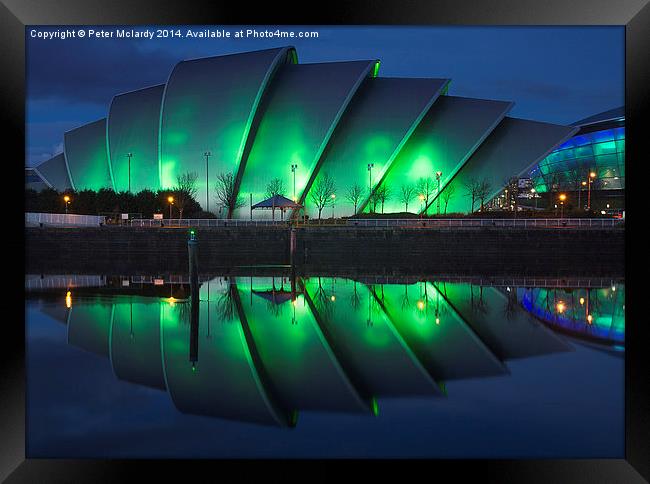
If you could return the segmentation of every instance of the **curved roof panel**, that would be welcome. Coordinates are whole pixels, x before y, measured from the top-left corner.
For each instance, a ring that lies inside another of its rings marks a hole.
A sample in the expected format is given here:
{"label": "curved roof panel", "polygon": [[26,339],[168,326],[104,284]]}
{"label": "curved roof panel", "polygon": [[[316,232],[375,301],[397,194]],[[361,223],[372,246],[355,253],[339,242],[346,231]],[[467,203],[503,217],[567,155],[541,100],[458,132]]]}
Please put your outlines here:
{"label": "curved roof panel", "polygon": [[160,302],[134,302],[125,298],[121,298],[114,306],[114,314],[110,334],[110,357],[114,373],[119,379],[158,389],[165,390],[165,384],[162,366],[160,338]]}
{"label": "curved roof panel", "polygon": [[[286,196],[293,198],[293,180],[290,167],[293,162],[299,166],[296,172],[296,197],[299,201],[306,186],[336,125],[362,81],[368,76],[375,65],[375,61],[353,61],[335,63],[287,65],[279,72],[273,84],[268,91],[264,105],[260,111],[260,121],[249,151],[242,164],[243,171],[239,175],[239,193],[246,199],[252,194],[254,203],[266,198],[266,185],[277,177],[283,182]],[[239,217],[247,216],[250,207],[246,206],[238,210]]]}
{"label": "curved roof panel", "polygon": [[343,370],[322,333],[304,296],[297,292],[294,300],[286,299],[271,301],[255,293],[281,291],[281,282],[271,278],[254,278],[249,281],[242,280],[238,287],[241,296],[242,310],[258,353],[265,366],[273,386],[286,408],[294,410],[310,410],[365,412],[369,409]]}
{"label": "curved roof panel", "polygon": [[[527,171],[554,148],[577,132],[578,128],[506,117],[477,150],[451,181],[441,192],[443,207],[445,200],[444,194],[448,190],[452,190],[445,213],[464,212],[471,212],[471,198],[467,193],[466,185],[472,181],[486,182],[492,187],[484,201],[489,201],[507,184],[507,180]],[[478,208],[475,204],[474,209]]]}
{"label": "curved roof panel", "polygon": [[74,304],[70,310],[67,328],[67,343],[96,354],[107,357],[109,356],[109,336],[113,312],[113,305],[96,301],[86,301]]}
{"label": "curved roof panel", "polygon": [[53,188],[59,191],[63,191],[72,187],[71,185],[66,167],[65,158],[63,152],[38,165],[35,169],[40,176]]}
{"label": "curved roof panel", "polygon": [[[263,94],[278,66],[295,60],[292,47],[274,49],[184,61],[176,65],[166,85],[160,119],[160,134],[159,175],[161,188],[171,188],[177,184],[177,176],[191,171],[197,174],[197,201],[206,209],[206,175],[209,180],[215,180],[219,173],[236,173],[238,169],[252,122]],[[205,152],[210,152],[206,174]]]}
{"label": "curved roof panel", "polygon": [[[373,78],[366,81],[358,90],[330,140],[314,180],[326,173],[334,179],[336,196],[335,216],[353,215],[355,205],[346,198],[346,194],[355,185],[364,189],[366,199],[369,180],[368,163],[374,163],[373,174],[375,179],[379,179],[443,89],[449,81],[444,79]],[[317,215],[317,210],[307,194],[306,205],[311,218]]]}
{"label": "curved roof panel", "polygon": [[162,342],[165,380],[174,405],[183,413],[201,415],[274,425],[286,425],[286,417],[278,413],[265,391],[251,356],[234,303],[224,298],[228,290],[228,283],[221,284],[217,281],[210,281],[212,294],[218,301],[200,301],[199,307],[196,362],[190,358],[192,328],[184,313],[190,304],[163,304],[161,308]]}
{"label": "curved roof panel", "polygon": [[107,154],[106,129],[106,119],[104,118],[64,133],[64,153],[70,179],[73,189],[78,190],[88,189],[97,191],[102,188],[113,188],[113,183],[111,178]]}
{"label": "curved roof panel", "polygon": [[573,126],[583,126],[602,122],[607,121],[619,120],[625,118],[625,110],[624,105],[616,108],[605,111],[588,117],[572,123]]}
{"label": "curved roof panel", "polygon": [[[397,212],[405,211],[405,204],[401,202],[399,194],[403,185],[416,185],[420,178],[435,177],[435,171],[442,170],[441,187],[452,177],[512,107],[512,103],[508,102],[477,99],[449,96],[440,96],[416,129],[378,185],[386,184],[393,195],[385,202],[384,211]],[[421,203],[415,194],[410,203],[410,211],[421,211]]]}
{"label": "curved roof panel", "polygon": [[388,315],[396,328],[434,378],[442,380],[500,375],[509,371],[469,327],[429,281],[412,285],[412,292],[419,295],[405,304],[403,299],[404,289],[402,285],[383,285],[381,291],[381,301]]}
{"label": "curved roof panel", "polygon": [[[335,341],[341,358],[345,359],[348,367],[353,369],[367,392],[375,396],[438,395],[440,391],[437,384],[423,367],[410,348],[395,329],[381,306],[376,300],[368,286],[353,280],[324,278],[308,278],[305,283],[305,290],[313,302],[318,316],[333,341]],[[418,296],[413,289],[410,295],[414,301]],[[405,287],[407,297],[409,289]]]}
{"label": "curved roof panel", "polygon": [[433,283],[445,299],[499,359],[503,360],[536,356],[560,352],[570,351],[571,347],[563,340],[537,321],[519,305],[515,291],[507,292],[502,288],[474,286],[470,283]]}
{"label": "curved roof panel", "polygon": [[[159,85],[115,96],[112,101],[109,109],[107,138],[109,159],[115,191],[128,191],[130,182],[130,190],[135,193],[144,189],[159,190],[158,151],[158,142],[161,102],[164,85]],[[130,169],[128,156],[131,152]]]}

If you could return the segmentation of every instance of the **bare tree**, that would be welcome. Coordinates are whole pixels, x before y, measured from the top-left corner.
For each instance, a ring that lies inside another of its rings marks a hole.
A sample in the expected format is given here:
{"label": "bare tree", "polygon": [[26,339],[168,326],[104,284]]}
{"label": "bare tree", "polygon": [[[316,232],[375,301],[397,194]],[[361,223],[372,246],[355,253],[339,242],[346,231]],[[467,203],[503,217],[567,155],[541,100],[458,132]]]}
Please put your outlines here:
{"label": "bare tree", "polygon": [[245,203],[244,199],[236,193],[235,186],[235,175],[232,173],[222,173],[217,176],[217,180],[214,187],[216,203],[226,209],[228,218],[232,218],[232,213],[238,208],[242,207]]}
{"label": "bare tree", "polygon": [[401,186],[400,193],[400,201],[405,204],[405,212],[408,212],[408,207],[409,203],[414,197],[416,193],[416,187],[411,184],[405,184]]}
{"label": "bare tree", "polygon": [[473,213],[475,204],[479,190],[480,182],[474,178],[471,178],[463,183],[466,192],[466,196],[471,197],[471,213]]}
{"label": "bare tree", "polygon": [[381,213],[384,214],[384,208],[385,202],[389,200],[392,196],[392,192],[389,186],[385,183],[376,188],[377,199],[381,204]]}
{"label": "bare tree", "polygon": [[480,210],[483,211],[484,209],[486,199],[489,195],[492,190],[492,185],[490,181],[486,178],[478,183],[476,194],[476,198],[480,201]]}
{"label": "bare tree", "polygon": [[335,191],[335,184],[333,178],[328,173],[324,173],[316,182],[310,191],[310,197],[318,209],[318,219],[321,219],[322,210],[334,202],[333,195]]}
{"label": "bare tree", "polygon": [[430,197],[436,192],[437,188],[437,184],[431,176],[426,178],[420,178],[416,185],[416,189],[419,195],[424,196],[425,210],[428,206]]}
{"label": "bare tree", "polygon": [[[277,178],[273,178],[267,185],[266,190],[266,199],[271,198],[277,196],[284,196],[285,192],[285,188],[284,183],[281,179]],[[272,217],[274,220],[275,207],[274,205],[272,208]]]}
{"label": "bare tree", "polygon": [[266,189],[266,198],[270,198],[277,195],[284,196],[285,192],[285,188],[284,183],[280,178],[274,178],[267,184]]}
{"label": "bare tree", "polygon": [[183,219],[183,212],[190,200],[195,198],[197,193],[196,182],[197,184],[198,176],[195,172],[187,172],[177,176],[177,185],[174,190],[175,203],[179,211],[179,218]]}
{"label": "bare tree", "polygon": [[376,187],[375,189],[371,191],[368,201],[369,207],[370,212],[375,213],[376,211],[376,207],[379,202],[379,187]]}
{"label": "bare tree", "polygon": [[456,184],[451,183],[453,184],[446,185],[448,186],[443,190],[441,194],[442,200],[444,204],[444,214],[448,213],[447,212],[447,208],[451,198],[453,198],[454,194],[456,190]]}
{"label": "bare tree", "polygon": [[365,192],[365,188],[364,188],[358,184],[356,184],[349,188],[349,189],[346,193],[345,197],[348,201],[354,205],[354,214],[356,215],[357,211],[357,207],[363,196]]}

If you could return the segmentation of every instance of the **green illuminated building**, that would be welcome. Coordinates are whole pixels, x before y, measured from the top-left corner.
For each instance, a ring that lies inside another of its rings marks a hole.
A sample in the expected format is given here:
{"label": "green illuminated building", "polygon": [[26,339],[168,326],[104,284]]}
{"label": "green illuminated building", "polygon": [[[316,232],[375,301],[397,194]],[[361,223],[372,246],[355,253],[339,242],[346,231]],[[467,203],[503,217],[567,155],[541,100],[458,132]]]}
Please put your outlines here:
{"label": "green illuminated building", "polygon": [[[462,186],[474,177],[490,183],[489,199],[500,191],[506,178],[524,173],[573,135],[578,128],[507,117],[513,102],[463,98],[448,95],[450,79],[380,78],[378,59],[301,64],[293,46],[183,61],[175,65],[166,83],[114,96],[106,117],[64,134],[64,152],[30,170],[28,176],[58,190],[111,188],[116,191],[165,190],[175,188],[179,175],[196,174],[197,200],[202,207],[221,217],[250,218],[250,206],[267,198],[267,186],[274,178],[282,182],[284,196],[303,204],[310,218],[319,215],[315,198],[325,178],[332,179],[323,215],[340,217],[368,211],[405,212],[425,213],[437,213],[441,204],[447,212],[466,212],[472,209]],[[243,206],[219,206],[215,196],[215,185],[220,174],[231,174]],[[272,217],[271,211],[252,212],[255,218]]]}

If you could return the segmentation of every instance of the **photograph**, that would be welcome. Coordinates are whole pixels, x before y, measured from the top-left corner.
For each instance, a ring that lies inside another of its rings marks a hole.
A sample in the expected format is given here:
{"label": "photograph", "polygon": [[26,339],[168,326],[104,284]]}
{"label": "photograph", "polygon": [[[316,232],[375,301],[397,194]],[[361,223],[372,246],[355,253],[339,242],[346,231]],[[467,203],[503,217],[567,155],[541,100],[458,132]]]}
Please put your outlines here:
{"label": "photograph", "polygon": [[[21,25],[4,33],[23,42],[16,53],[20,90],[2,89],[17,107],[15,143],[24,155],[24,315],[19,344],[21,384],[5,438],[20,439],[6,448],[0,480],[11,482],[119,482],[130,463],[236,461],[423,460],[482,475],[485,482],[648,482],[647,445],[647,403],[629,386],[648,372],[635,363],[643,336],[631,336],[626,314],[629,253],[625,202],[638,212],[626,190],[626,121],[630,121],[628,157],[638,157],[639,82],[633,63],[649,40],[622,22],[561,22],[537,21],[459,20],[441,10],[442,22],[414,16],[426,8],[418,3],[394,23],[379,5],[372,24],[347,11],[347,20],[332,22],[338,6],[319,22],[241,22],[224,13],[223,22],[180,15],[143,16],[137,8],[120,16],[109,7],[104,21],[57,15],[33,22],[14,4]],[[649,23],[650,8],[641,1],[634,12]]]}

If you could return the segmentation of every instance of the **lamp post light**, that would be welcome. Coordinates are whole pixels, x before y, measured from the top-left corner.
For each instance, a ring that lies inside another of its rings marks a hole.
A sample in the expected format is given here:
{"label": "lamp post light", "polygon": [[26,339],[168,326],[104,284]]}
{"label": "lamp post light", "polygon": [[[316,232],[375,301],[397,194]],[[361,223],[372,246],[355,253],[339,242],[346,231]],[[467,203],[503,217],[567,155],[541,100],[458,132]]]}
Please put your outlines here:
{"label": "lamp post light", "polygon": [[63,198],[63,199],[65,203],[65,213],[68,214],[68,206],[70,202],[71,198],[67,195],[66,194]]}
{"label": "lamp post light", "polygon": [[587,183],[586,181],[582,181],[578,191],[578,205],[581,210],[583,208],[581,204],[581,194],[583,187],[587,185]]}
{"label": "lamp post light", "polygon": [[421,194],[417,197],[420,199],[421,203],[421,204],[420,218],[423,218],[423,212],[424,208],[423,206],[425,198],[424,194]]}
{"label": "lamp post light", "polygon": [[533,188],[531,190],[532,195],[535,200],[535,209],[537,209],[537,199],[536,190],[537,189]]}
{"label": "lamp post light", "polygon": [[436,193],[437,201],[437,215],[440,215],[440,191],[441,179],[442,171],[438,171],[436,172],[437,186],[437,195]]}
{"label": "lamp post light", "polygon": [[297,202],[296,197],[296,170],[298,166],[297,164],[291,164],[291,171],[293,174],[293,201],[296,202]]}
{"label": "lamp post light", "polygon": [[563,211],[564,203],[567,197],[566,194],[561,194],[560,193],[559,198],[561,209],[561,219],[563,219]]}
{"label": "lamp post light", "polygon": [[173,218],[172,217],[172,207],[174,200],[173,196],[169,196],[167,200],[169,203],[169,219]]}
{"label": "lamp post light", "polygon": [[128,191],[130,194],[131,190],[131,159],[133,155],[130,151],[129,153],[126,154],[126,155],[128,159]]}
{"label": "lamp post light", "polygon": [[207,150],[204,154],[206,163],[206,212],[209,212],[209,187],[208,168],[208,162],[210,155],[211,157],[211,152]]}
{"label": "lamp post light", "polygon": [[367,168],[368,166],[369,176],[369,194],[371,194],[372,190],[372,168],[374,167],[374,163],[368,163]]}
{"label": "lamp post light", "polygon": [[590,199],[590,193],[591,185],[593,181],[596,177],[596,173],[592,171],[592,172],[589,173],[588,184],[588,203],[587,210],[589,211],[591,210]]}

